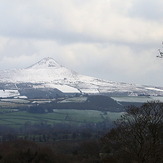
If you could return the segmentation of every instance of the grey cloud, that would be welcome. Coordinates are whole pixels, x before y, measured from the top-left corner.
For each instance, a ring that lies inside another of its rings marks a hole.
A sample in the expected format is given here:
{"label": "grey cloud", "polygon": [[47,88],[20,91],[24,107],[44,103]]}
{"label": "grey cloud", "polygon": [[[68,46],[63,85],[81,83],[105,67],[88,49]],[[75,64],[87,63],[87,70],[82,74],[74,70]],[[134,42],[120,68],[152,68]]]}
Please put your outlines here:
{"label": "grey cloud", "polygon": [[161,0],[134,0],[132,5],[132,9],[131,7],[129,14],[131,14],[132,17],[138,17],[142,19],[142,18],[155,21],[162,20],[163,10],[163,1]]}
{"label": "grey cloud", "polygon": [[[118,41],[118,39],[122,41],[126,41],[130,42],[132,38],[138,40],[145,27],[139,30],[140,26],[146,25],[139,22],[134,24],[139,26],[138,27],[135,32],[132,26],[134,25],[132,21],[127,19],[125,13],[123,18],[121,17],[121,13],[117,12],[122,8],[118,7],[118,11],[113,8],[113,13],[110,11],[109,2],[104,0],[100,3],[97,1],[90,1],[86,3],[79,8],[81,1],[79,0],[75,3],[75,1],[71,0],[67,2],[52,1],[48,0],[46,3],[42,0],[28,1],[23,1],[17,0],[13,2],[9,0],[6,2],[4,1],[0,2],[0,18],[1,22],[0,27],[0,35],[9,37],[33,39],[51,39],[56,40],[60,43],[90,42],[101,42],[101,43],[113,41],[113,40]],[[145,11],[138,6],[141,6],[141,2],[137,3],[131,8],[131,13],[137,10],[144,11],[148,16],[148,11]],[[114,6],[119,4],[118,3],[114,4]],[[108,6],[109,10],[106,9],[108,8],[104,6]],[[123,8],[126,6],[122,4]],[[128,1],[124,2],[128,4]],[[129,30],[126,28],[132,28]],[[119,14],[115,16],[114,14]],[[151,3],[151,0],[148,2]],[[76,9],[78,6],[78,10]],[[144,7],[144,0],[143,3]],[[149,31],[149,29],[146,30]]]}

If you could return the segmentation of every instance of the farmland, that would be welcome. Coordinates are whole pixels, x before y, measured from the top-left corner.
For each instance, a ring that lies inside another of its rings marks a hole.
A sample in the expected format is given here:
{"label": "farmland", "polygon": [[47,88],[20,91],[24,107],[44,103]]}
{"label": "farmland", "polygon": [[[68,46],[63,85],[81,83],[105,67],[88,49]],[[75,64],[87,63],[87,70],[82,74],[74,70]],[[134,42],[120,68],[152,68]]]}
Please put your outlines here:
{"label": "farmland", "polygon": [[101,122],[105,120],[115,121],[122,113],[117,113],[105,112],[90,110],[83,111],[85,110],[75,110],[71,109],[73,110],[54,110],[54,112],[52,113],[39,114],[29,113],[25,111],[17,111],[0,114],[0,124],[14,127],[19,127],[23,125],[28,122],[29,122],[32,124],[38,124],[42,122],[53,125],[53,124],[60,123],[66,123],[75,124],[79,125],[83,123],[96,123]]}
{"label": "farmland", "polygon": [[[15,98],[7,99],[0,99],[0,125],[8,126],[13,127],[20,127],[26,123],[36,124],[45,123],[51,125],[62,123],[69,124],[73,124],[77,126],[88,123],[98,123],[108,121],[111,123],[121,116],[124,112],[124,108],[123,103],[131,104],[134,102],[139,103],[145,102],[152,99],[149,97],[112,97],[112,99],[108,97],[98,96],[99,97],[93,96],[88,97],[86,96],[82,96],[80,97],[72,97],[56,99],[13,99]],[[42,112],[39,111],[42,110]]]}

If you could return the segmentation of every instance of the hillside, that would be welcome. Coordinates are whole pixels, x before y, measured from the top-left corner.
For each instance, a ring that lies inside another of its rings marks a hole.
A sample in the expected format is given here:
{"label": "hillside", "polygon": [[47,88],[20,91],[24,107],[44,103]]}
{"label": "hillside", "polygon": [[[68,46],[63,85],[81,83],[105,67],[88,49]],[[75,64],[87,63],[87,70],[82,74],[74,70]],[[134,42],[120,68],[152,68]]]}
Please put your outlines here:
{"label": "hillside", "polygon": [[[102,94],[116,96],[138,96],[142,95],[149,96],[163,96],[163,87],[145,86],[135,84],[121,83],[103,80],[97,78],[81,75],[74,71],[70,70],[63,66],[57,63],[54,59],[50,58],[45,58],[40,61],[26,68],[21,69],[7,70],[0,70],[0,97],[18,97],[25,96],[30,97],[29,92],[33,92],[35,91],[39,92],[43,91],[45,95],[47,94],[47,98],[66,95],[67,94]],[[52,89],[51,94],[47,93]],[[38,98],[36,97],[33,96],[33,98]],[[39,94],[38,92],[34,94]]]}

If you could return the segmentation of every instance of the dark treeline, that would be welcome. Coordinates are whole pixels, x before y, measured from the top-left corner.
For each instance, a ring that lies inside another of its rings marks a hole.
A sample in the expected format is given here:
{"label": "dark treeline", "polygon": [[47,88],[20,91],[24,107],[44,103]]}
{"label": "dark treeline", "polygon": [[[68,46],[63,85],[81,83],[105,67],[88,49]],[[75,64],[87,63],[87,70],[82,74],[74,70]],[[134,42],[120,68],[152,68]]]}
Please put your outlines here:
{"label": "dark treeline", "polygon": [[101,143],[100,138],[103,137],[112,126],[109,121],[98,123],[92,123],[76,125],[66,124],[66,123],[50,125],[45,122],[43,122],[36,124],[31,124],[30,122],[26,122],[21,128],[14,129],[9,127],[4,126],[0,126],[0,163],[52,163],[74,163],[78,162],[85,163],[95,163],[101,162],[99,154],[101,147]]}
{"label": "dark treeline", "polygon": [[40,143],[27,140],[23,140],[19,139],[14,141],[0,143],[0,163],[100,163],[101,161],[99,155],[100,150],[100,146],[101,146],[99,141],[91,139],[92,140],[78,141],[62,141],[51,143]]}
{"label": "dark treeline", "polygon": [[72,124],[68,123],[60,123],[51,125],[46,123],[47,122],[43,121],[39,123],[34,124],[30,123],[30,121],[27,122],[19,128],[13,128],[5,126],[0,125],[0,140],[1,142],[19,139],[20,138],[26,140],[30,140],[38,142],[51,142],[63,140],[74,140],[93,139],[98,138],[105,134],[109,130],[113,127],[113,123],[112,123],[108,120],[104,120],[103,122],[93,123],[85,123],[77,125]]}

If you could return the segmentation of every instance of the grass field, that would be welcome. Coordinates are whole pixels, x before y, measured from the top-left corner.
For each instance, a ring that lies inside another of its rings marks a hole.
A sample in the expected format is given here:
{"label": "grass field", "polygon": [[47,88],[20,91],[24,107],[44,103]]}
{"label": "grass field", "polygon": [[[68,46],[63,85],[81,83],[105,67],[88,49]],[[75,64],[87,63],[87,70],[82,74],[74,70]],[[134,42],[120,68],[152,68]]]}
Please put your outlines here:
{"label": "grass field", "polygon": [[[23,107],[27,107],[30,105],[34,105],[44,103],[48,103],[54,100],[40,99],[0,99],[0,125],[6,125],[14,127],[19,127],[23,125],[28,122],[32,124],[37,124],[43,122],[45,122],[52,125],[56,123],[69,123],[79,125],[85,123],[96,123],[106,121],[104,120],[114,121],[121,116],[122,113],[110,112],[104,112],[96,110],[86,110],[66,109],[54,109],[52,113],[30,113],[23,110]],[[72,98],[60,99],[60,102],[63,103],[75,102],[80,103],[87,101],[87,97],[74,97]]]}
{"label": "grass field", "polygon": [[8,113],[0,114],[0,124],[2,125],[6,125],[14,127],[19,127],[27,122],[29,122],[33,124],[37,123],[46,122],[47,124],[64,123],[71,123],[75,124],[88,123],[95,122],[93,123],[101,122],[107,119],[111,121],[113,121],[120,117],[120,115],[123,113],[116,113],[106,112],[104,113],[100,111],[86,110],[75,110],[71,109],[73,110],[54,110],[54,112],[52,113],[38,114],[25,112],[25,111],[12,112]]}

